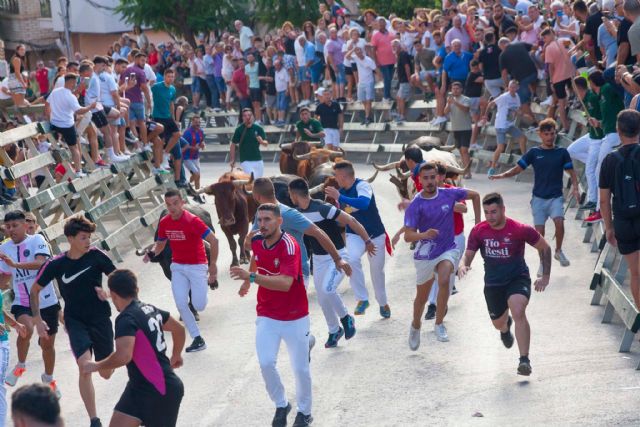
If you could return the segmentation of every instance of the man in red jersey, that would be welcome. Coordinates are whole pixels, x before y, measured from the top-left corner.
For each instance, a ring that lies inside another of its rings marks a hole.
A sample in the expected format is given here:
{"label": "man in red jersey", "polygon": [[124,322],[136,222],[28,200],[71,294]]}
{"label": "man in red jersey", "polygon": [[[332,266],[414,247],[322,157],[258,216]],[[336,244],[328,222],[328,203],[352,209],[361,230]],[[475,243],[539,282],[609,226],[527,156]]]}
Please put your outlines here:
{"label": "man in red jersey", "polygon": [[529,271],[524,258],[525,242],[538,250],[544,274],[534,282],[535,291],[541,292],[545,290],[549,283],[551,264],[551,249],[543,237],[532,227],[506,217],[504,202],[500,193],[489,193],[483,199],[483,207],[486,220],[476,225],[472,230],[469,237],[466,250],[458,269],[459,276],[463,277],[469,269],[477,250],[480,250],[485,263],[484,292],[488,310],[494,327],[500,331],[501,340],[507,349],[513,345],[514,338],[510,331],[511,323],[515,321],[515,333],[520,353],[520,357],[517,374],[527,376],[531,374],[531,365],[529,359],[530,328],[525,311],[531,294],[531,281]]}
{"label": "man in red jersey", "polygon": [[[152,251],[145,257],[145,261],[164,250],[165,246],[168,240],[172,251],[171,278],[173,296],[179,312],[189,333],[193,340],[192,344],[185,349],[186,352],[194,352],[206,349],[206,343],[202,337],[193,313],[189,308],[189,294],[193,306],[198,312],[205,309],[208,301],[207,271],[209,284],[216,282],[217,274],[218,241],[213,232],[199,217],[184,209],[184,202],[178,190],[170,189],[164,195],[165,203],[169,213],[160,220],[158,228],[158,238]],[[210,260],[207,268],[207,258],[203,240],[207,241],[210,245]]]}
{"label": "man in red jersey", "polygon": [[296,380],[296,394],[298,410],[293,427],[304,427],[310,425],[313,420],[311,414],[312,392],[309,362],[309,337],[310,323],[308,313],[308,301],[303,279],[300,249],[295,238],[281,230],[282,218],[278,204],[266,203],[258,207],[257,218],[260,233],[253,236],[251,246],[253,254],[249,271],[236,267],[231,267],[231,278],[244,281],[239,291],[240,296],[245,296],[253,283],[259,285],[257,297],[256,348],[264,382],[270,397],[277,407],[272,423],[274,427],[287,426],[287,415],[292,410],[276,367],[278,350],[283,339],[286,344]]}

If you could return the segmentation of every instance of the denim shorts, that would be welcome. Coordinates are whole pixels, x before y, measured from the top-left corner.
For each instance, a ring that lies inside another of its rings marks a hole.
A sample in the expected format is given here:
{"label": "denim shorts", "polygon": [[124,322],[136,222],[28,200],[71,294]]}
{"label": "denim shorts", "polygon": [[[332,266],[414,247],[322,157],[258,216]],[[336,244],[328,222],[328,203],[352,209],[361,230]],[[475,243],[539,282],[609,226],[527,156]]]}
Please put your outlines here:
{"label": "denim shorts", "polygon": [[537,80],[537,74],[535,73],[522,79],[519,83],[519,88],[517,92],[519,96],[521,104],[525,104],[529,103],[532,95],[529,85]]}
{"label": "denim shorts", "polygon": [[298,82],[307,82],[311,80],[310,70],[308,67],[304,66],[300,66],[298,69]]}
{"label": "denim shorts", "polygon": [[371,82],[370,84],[366,84],[358,83],[357,88],[357,96],[359,101],[373,101],[375,93],[375,82]]}
{"label": "denim shorts", "polygon": [[346,77],[344,64],[339,64],[337,67],[336,83],[339,84],[346,84]]}
{"label": "denim shorts", "polygon": [[549,199],[545,199],[533,196],[530,202],[534,221],[534,225],[539,226],[544,225],[547,219],[564,218],[564,199],[562,196]]}
{"label": "denim shorts", "polygon": [[192,94],[197,94],[195,93],[201,94],[202,92],[201,83],[201,79],[193,75],[191,88]]}
{"label": "denim shorts", "polygon": [[321,61],[317,61],[319,62],[314,63],[310,68],[311,79],[312,83],[317,84],[321,81],[323,76],[324,65]]}
{"label": "denim shorts", "polygon": [[276,107],[278,111],[287,111],[288,107],[288,98],[287,91],[281,91],[283,92],[278,92],[276,96]]}
{"label": "denim shorts", "polygon": [[497,144],[506,144],[506,138],[508,133],[512,138],[517,138],[523,135],[522,131],[518,128],[514,126],[510,126],[509,128],[504,129],[500,129],[496,128],[496,138]]}
{"label": "denim shorts", "polygon": [[145,119],[145,112],[144,103],[133,102],[130,104],[129,111],[129,120],[137,120],[144,121]]}

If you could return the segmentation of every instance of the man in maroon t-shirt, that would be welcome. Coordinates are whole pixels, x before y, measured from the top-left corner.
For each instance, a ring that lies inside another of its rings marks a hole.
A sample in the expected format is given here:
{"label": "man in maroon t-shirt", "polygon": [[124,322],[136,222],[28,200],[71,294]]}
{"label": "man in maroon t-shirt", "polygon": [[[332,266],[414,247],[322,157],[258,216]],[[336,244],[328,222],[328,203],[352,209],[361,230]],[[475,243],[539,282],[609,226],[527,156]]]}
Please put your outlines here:
{"label": "man in maroon t-shirt", "polygon": [[531,281],[528,268],[524,260],[525,244],[529,244],[538,250],[543,268],[543,275],[534,282],[535,291],[542,292],[548,287],[551,265],[551,250],[547,242],[533,227],[518,222],[506,217],[504,202],[500,193],[489,193],[483,199],[483,205],[486,221],[481,222],[472,229],[468,239],[467,248],[458,268],[458,275],[462,278],[468,271],[477,251],[480,250],[485,263],[484,288],[485,298],[490,317],[495,328],[500,331],[501,339],[505,347],[509,348],[513,345],[514,339],[510,331],[511,324],[515,321],[515,333],[520,353],[520,359],[517,371],[518,375],[531,375],[531,365],[529,359],[530,328],[525,311],[529,301],[531,289]]}
{"label": "man in maroon t-shirt", "polygon": [[43,61],[37,61],[36,79],[39,87],[40,96],[45,97],[49,94],[49,71],[44,65]]}
{"label": "man in maroon t-shirt", "polygon": [[265,203],[259,207],[256,215],[260,233],[252,238],[252,255],[250,271],[237,267],[231,267],[231,278],[244,281],[238,293],[245,297],[253,283],[259,285],[257,297],[256,348],[263,378],[270,397],[277,407],[272,423],[273,426],[287,426],[287,414],[292,408],[286,397],[285,390],[276,367],[277,356],[281,341],[284,340],[288,350],[296,379],[296,399],[298,410],[294,425],[302,427],[310,425],[313,420],[311,413],[312,395],[311,378],[309,364],[309,335],[310,323],[308,313],[308,301],[303,279],[300,248],[295,238],[281,230],[282,218],[278,204]]}
{"label": "man in maroon t-shirt", "polygon": [[249,98],[249,91],[247,79],[245,72],[245,64],[243,59],[237,59],[233,58],[232,62],[234,69],[231,81],[231,85],[235,91],[236,95],[238,98],[240,106],[239,110],[241,113],[244,108],[251,108],[251,102]]}

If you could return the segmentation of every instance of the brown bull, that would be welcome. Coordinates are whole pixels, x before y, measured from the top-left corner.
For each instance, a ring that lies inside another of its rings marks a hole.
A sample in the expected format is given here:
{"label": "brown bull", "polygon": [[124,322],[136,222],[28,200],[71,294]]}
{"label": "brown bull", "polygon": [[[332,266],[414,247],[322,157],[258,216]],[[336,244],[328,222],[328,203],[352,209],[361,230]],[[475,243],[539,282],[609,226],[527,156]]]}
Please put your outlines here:
{"label": "brown bull", "polygon": [[281,173],[295,175],[297,172],[298,164],[298,160],[294,159],[294,155],[303,155],[309,153],[313,148],[319,146],[323,143],[318,142],[296,141],[295,142],[282,144],[280,145],[281,151],[279,164]]}
{"label": "brown bull", "polygon": [[334,162],[344,157],[345,155],[343,151],[334,151],[327,149],[313,149],[308,153],[301,155],[294,154],[293,158],[299,162],[297,167],[296,174],[301,177],[309,179],[315,169],[320,166],[328,162]]}

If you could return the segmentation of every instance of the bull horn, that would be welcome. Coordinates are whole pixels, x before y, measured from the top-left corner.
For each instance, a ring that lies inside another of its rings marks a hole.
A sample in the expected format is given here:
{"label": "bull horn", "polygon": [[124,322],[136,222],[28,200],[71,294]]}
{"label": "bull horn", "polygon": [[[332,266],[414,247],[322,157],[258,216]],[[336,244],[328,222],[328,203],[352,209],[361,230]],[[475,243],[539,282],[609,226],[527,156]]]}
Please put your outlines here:
{"label": "bull horn", "polygon": [[325,187],[325,186],[324,182],[323,184],[320,184],[310,189],[309,190],[309,194],[312,195],[314,194],[323,192]]}
{"label": "bull horn", "polygon": [[319,141],[311,141],[307,142],[310,146],[315,147],[321,147],[323,144],[323,142]]}
{"label": "bull horn", "polygon": [[434,147],[437,149],[441,151],[450,152],[452,152],[457,148],[453,145],[445,145],[447,146],[442,146]]}
{"label": "bull horn", "polygon": [[252,170],[248,184],[252,184],[254,181],[254,173]]}
{"label": "bull horn", "polygon": [[245,195],[250,196],[252,196],[252,191],[250,191],[246,190],[246,189],[245,185],[242,185],[242,189]]}
{"label": "bull horn", "polygon": [[370,178],[366,179],[367,182],[372,183],[376,178],[379,172],[377,169],[376,171]]}
{"label": "bull horn", "polygon": [[312,154],[311,153],[307,153],[302,155],[293,154],[293,158],[296,160],[300,161],[301,160],[307,160],[311,159]]}
{"label": "bull horn", "polygon": [[402,149],[403,154],[406,148],[406,144],[405,145],[403,142]]}
{"label": "bull horn", "polygon": [[234,186],[238,187],[246,185],[252,182],[252,178],[251,180],[246,180],[246,179],[244,180],[232,180],[232,182],[234,185]]}
{"label": "bull horn", "polygon": [[280,145],[280,149],[292,149],[292,143],[283,143],[281,144]]}
{"label": "bull horn", "polygon": [[398,168],[400,163],[401,162],[397,161],[395,162],[390,163],[383,165],[378,165],[374,162],[373,164],[374,168],[378,171],[388,171],[394,168]]}
{"label": "bull horn", "polygon": [[403,172],[397,167],[396,166],[396,171],[397,175],[399,178],[408,179],[411,175],[412,172],[411,171]]}
{"label": "bull horn", "polygon": [[470,161],[467,166],[463,168],[459,168],[454,166],[446,166],[446,168],[448,172],[457,174],[462,176],[468,172],[470,168],[472,163]]}
{"label": "bull horn", "polygon": [[331,151],[329,156],[331,160],[332,160],[338,157],[344,157],[344,153],[339,151]]}

